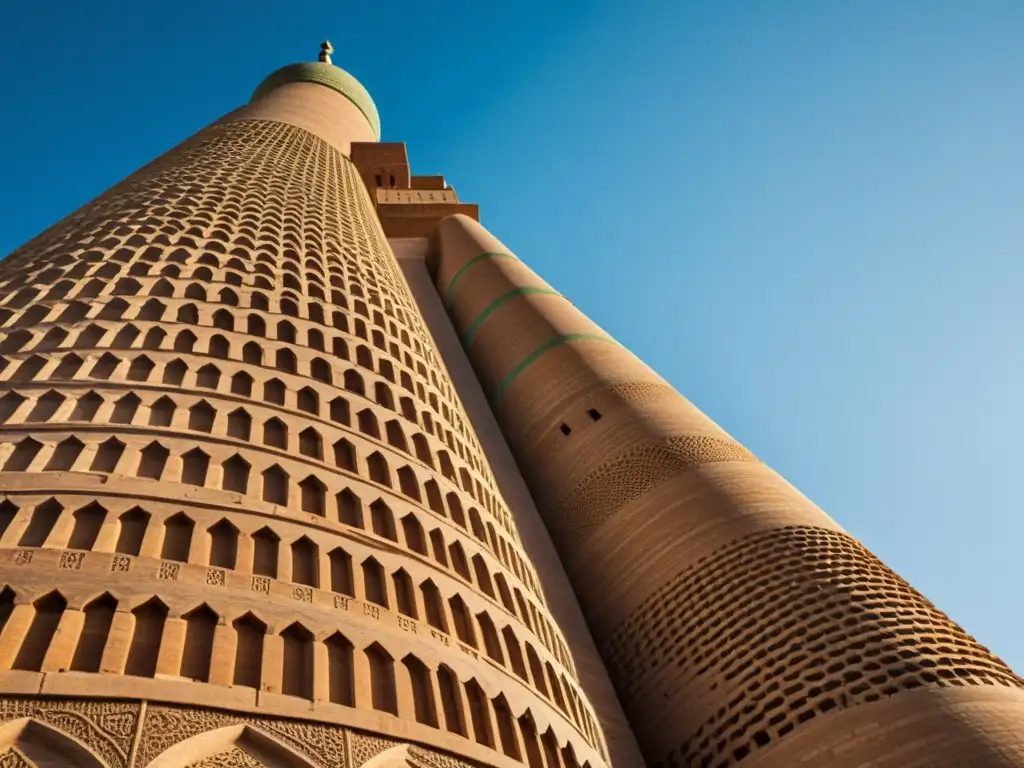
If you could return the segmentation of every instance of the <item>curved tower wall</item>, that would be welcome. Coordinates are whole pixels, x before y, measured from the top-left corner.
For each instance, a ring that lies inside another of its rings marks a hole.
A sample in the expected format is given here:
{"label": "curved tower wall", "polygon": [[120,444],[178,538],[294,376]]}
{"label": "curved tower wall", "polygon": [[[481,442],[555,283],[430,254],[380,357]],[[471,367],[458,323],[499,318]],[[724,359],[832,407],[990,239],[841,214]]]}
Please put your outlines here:
{"label": "curved tower wall", "polygon": [[375,132],[360,109],[341,93],[316,83],[306,82],[284,83],[255,99],[249,104],[231,113],[219,122],[229,122],[239,120],[270,120],[283,122],[311,133],[329,144],[348,158],[352,142],[373,142],[377,140]]}
{"label": "curved tower wall", "polygon": [[455,215],[439,223],[433,264],[437,287],[555,543],[648,764],[660,766],[855,766],[1024,765],[1024,682],[876,558],[792,486],[757,459],[543,281],[474,220]]}
{"label": "curved tower wall", "polygon": [[570,650],[548,612],[540,584],[455,392],[378,223],[365,187],[347,155],[350,142],[373,140],[374,132],[345,97],[314,83],[288,83],[203,130],[9,255],[0,265],[0,573],[0,720],[12,759],[61,748],[65,765],[145,766],[268,765],[358,766],[379,754],[378,764],[485,765],[551,768],[608,764],[600,725],[577,680]]}
{"label": "curved tower wall", "polygon": [[644,764],[631,729],[619,702],[607,670],[595,645],[573,589],[554,544],[497,422],[483,390],[435,287],[424,257],[429,255],[429,244],[425,238],[390,242],[423,317],[431,332],[488,460],[498,486],[514,517],[517,530],[544,586],[549,611],[566,638],[580,682],[600,721],[612,764],[619,768]]}

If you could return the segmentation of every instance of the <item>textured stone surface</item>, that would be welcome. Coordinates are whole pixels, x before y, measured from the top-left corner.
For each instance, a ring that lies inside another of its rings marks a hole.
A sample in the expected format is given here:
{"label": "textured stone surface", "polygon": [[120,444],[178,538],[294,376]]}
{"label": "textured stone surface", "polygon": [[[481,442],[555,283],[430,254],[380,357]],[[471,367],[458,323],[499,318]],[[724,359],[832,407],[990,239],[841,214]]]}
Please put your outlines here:
{"label": "textured stone surface", "polygon": [[22,752],[15,747],[11,747],[0,755],[0,768],[37,768],[36,764],[28,759]]}
{"label": "textured stone surface", "polygon": [[[0,713],[18,718],[20,733],[8,737],[0,753],[0,766],[7,768],[98,768],[144,768],[150,765],[208,768],[228,765],[238,768],[300,764],[324,768],[357,768],[389,749],[404,756],[394,764],[402,766],[407,758],[415,765],[439,768],[478,768],[482,763],[457,758],[445,753],[344,728],[276,717],[246,716],[221,710],[148,704],[144,721],[140,723],[134,716],[142,709],[140,703],[81,700],[41,700],[0,699]],[[124,711],[131,711],[130,721],[123,718]],[[32,723],[46,724],[43,730]]]}
{"label": "textured stone surface", "polygon": [[94,700],[74,701],[0,698],[0,721],[7,722],[24,718],[31,718],[69,735],[88,747],[99,756],[112,768],[128,767],[132,741],[138,726],[140,706],[137,702],[129,702]]}
{"label": "textured stone surface", "polygon": [[[417,741],[501,763],[520,758],[520,717],[596,766],[607,762],[598,721],[576,677],[573,659],[457,394],[385,238],[360,171],[345,154],[351,142],[369,138],[335,91],[303,78],[271,76],[251,102],[162,156],[26,244],[0,264],[0,583],[0,692],[147,699],[150,718],[166,721],[146,730],[135,751],[144,764],[189,736],[272,713],[288,725],[261,724],[322,765],[346,764],[341,723]],[[111,718],[61,713],[48,704],[40,717],[77,736]],[[83,740],[110,765],[124,765],[133,748],[122,740]],[[490,729],[468,729],[476,713]],[[134,714],[139,705],[102,703]],[[212,702],[225,708],[216,712],[195,707]]]}
{"label": "textured stone surface", "polygon": [[669,438],[657,444],[636,447],[597,467],[580,482],[558,506],[552,518],[552,535],[566,545],[586,539],[593,530],[615,515],[619,508],[689,468],[703,464],[730,461],[758,461],[751,453],[737,443],[707,436],[681,436]]}
{"label": "textured stone surface", "polygon": [[202,759],[191,764],[188,768],[262,768],[264,764],[248,753],[238,748],[231,749]]}
{"label": "textured stone surface", "polygon": [[137,764],[145,766],[174,745],[201,734],[234,725],[247,724],[269,734],[319,765],[343,768],[351,764],[345,748],[344,728],[270,717],[240,716],[226,711],[167,706],[152,705],[147,708],[146,724],[139,743]]}
{"label": "textured stone surface", "polygon": [[486,393],[556,545],[648,764],[665,767],[751,765],[785,768],[796,765],[863,766],[1024,765],[1024,740],[1006,724],[1024,718],[1024,682],[795,490],[618,344],[594,343],[602,331],[547,285],[476,221],[456,215],[440,223],[434,280]]}

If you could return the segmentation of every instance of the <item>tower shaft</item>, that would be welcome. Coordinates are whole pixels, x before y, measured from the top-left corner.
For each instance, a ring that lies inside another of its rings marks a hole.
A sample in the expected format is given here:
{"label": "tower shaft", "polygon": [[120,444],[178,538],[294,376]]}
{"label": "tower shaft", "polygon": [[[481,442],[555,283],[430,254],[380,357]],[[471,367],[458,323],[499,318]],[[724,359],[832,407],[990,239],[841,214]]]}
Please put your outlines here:
{"label": "tower shaft", "polygon": [[[14,252],[0,264],[0,483],[5,495],[0,511],[0,722],[30,715],[32,724],[11,738],[17,759],[48,749],[79,750],[62,765],[110,765],[360,765],[379,754],[381,765],[600,767],[609,763],[601,725],[576,674],[573,652],[547,608],[543,588],[468,419],[384,236],[362,179],[348,156],[351,143],[376,139],[366,108],[321,83],[281,83],[164,155]],[[64,733],[68,716],[89,724],[77,742]]]}
{"label": "tower shaft", "polygon": [[648,764],[660,766],[892,766],[1024,766],[1024,682],[823,513],[544,282],[477,222],[457,215],[440,223],[435,258],[436,284],[555,543]]}
{"label": "tower shaft", "polygon": [[0,263],[0,749],[0,765],[138,768],[237,766],[503,768],[755,767],[1024,766],[1024,682],[813,504],[545,283],[476,221],[477,207],[462,202],[441,176],[413,176],[402,143],[380,143],[380,116],[365,88],[332,63],[326,41],[319,61],[290,65],[268,76],[252,99],[53,226]]}

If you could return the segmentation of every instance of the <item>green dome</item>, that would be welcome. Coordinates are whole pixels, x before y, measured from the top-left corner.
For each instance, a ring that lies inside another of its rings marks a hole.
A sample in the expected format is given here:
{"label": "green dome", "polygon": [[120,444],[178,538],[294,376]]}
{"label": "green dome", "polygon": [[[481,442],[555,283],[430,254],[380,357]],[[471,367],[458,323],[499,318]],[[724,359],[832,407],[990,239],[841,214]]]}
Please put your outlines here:
{"label": "green dome", "polygon": [[377,139],[380,139],[380,121],[376,107],[368,92],[353,76],[332,64],[321,62],[306,62],[285,66],[269,75],[255,90],[252,100],[259,98],[275,88],[287,83],[300,82],[316,83],[327,87],[346,97],[364,114],[371,126]]}

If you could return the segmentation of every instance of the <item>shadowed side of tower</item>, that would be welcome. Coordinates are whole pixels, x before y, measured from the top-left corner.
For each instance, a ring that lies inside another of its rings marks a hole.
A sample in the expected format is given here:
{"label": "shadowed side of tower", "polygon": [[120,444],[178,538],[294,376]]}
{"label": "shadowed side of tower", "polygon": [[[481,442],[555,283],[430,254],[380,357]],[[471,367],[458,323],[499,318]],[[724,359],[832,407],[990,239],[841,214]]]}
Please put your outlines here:
{"label": "shadowed side of tower", "polygon": [[353,143],[379,139],[377,110],[361,84],[323,58],[276,71],[251,100],[75,212],[0,262],[0,710],[0,764],[85,766],[391,766],[577,768],[609,765],[608,749],[562,631],[551,618],[541,582],[386,238],[350,152]]}
{"label": "shadowed side of tower", "polygon": [[432,259],[436,285],[558,549],[648,764],[663,766],[768,766],[826,765],[830,768],[932,766],[1024,766],[1024,682],[797,491],[750,453],[537,276],[477,222],[459,214],[439,222]]}

